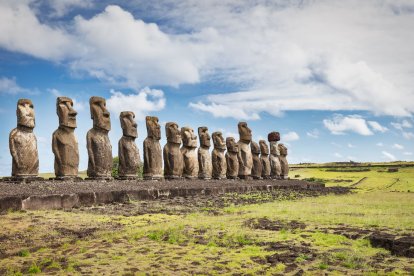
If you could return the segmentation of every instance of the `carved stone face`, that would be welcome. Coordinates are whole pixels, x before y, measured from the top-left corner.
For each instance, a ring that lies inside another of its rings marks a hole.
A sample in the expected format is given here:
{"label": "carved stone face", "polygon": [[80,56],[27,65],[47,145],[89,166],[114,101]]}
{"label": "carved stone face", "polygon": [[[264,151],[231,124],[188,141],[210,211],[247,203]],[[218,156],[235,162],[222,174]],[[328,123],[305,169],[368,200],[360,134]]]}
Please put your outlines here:
{"label": "carved stone face", "polygon": [[252,154],[260,154],[260,150],[259,146],[256,142],[252,141],[250,147],[251,145],[251,150]]}
{"label": "carved stone face", "polygon": [[111,130],[110,114],[106,108],[106,101],[104,98],[93,96],[95,97],[91,97],[89,102],[90,106],[91,118],[93,121],[94,128],[97,128],[109,131]]}
{"label": "carved stone face", "polygon": [[181,128],[181,139],[182,137],[183,144],[185,147],[196,148],[197,146],[197,137],[194,133],[193,129],[189,127],[185,127]]}
{"label": "carved stone face", "polygon": [[287,156],[288,152],[288,150],[286,146],[283,146],[285,145],[281,143],[281,144],[278,145],[279,149],[279,152],[281,156]]}
{"label": "carved stone face", "polygon": [[121,127],[123,131],[123,135],[129,137],[136,138],[138,137],[137,128],[137,124],[135,121],[135,115],[133,112],[129,111],[125,111],[120,113],[120,119]]}
{"label": "carved stone face", "polygon": [[32,101],[28,99],[19,99],[17,105],[16,116],[17,114],[17,124],[20,126],[24,126],[30,128],[34,128],[35,126],[35,118],[34,107]]}
{"label": "carved stone face", "polygon": [[173,122],[168,122],[165,127],[166,131],[167,141],[168,142],[176,144],[181,144],[182,138],[181,140],[181,135],[180,130],[177,124]]}
{"label": "carved stone face", "polygon": [[76,119],[77,113],[73,108],[73,100],[67,97],[58,97],[56,102],[57,114],[59,118],[59,125],[62,126],[70,128],[76,128],[77,126]]}
{"label": "carved stone face", "polygon": [[234,138],[232,137],[227,137],[226,140],[227,151],[229,152],[238,153],[239,151],[239,147]]}
{"label": "carved stone face", "polygon": [[200,142],[200,146],[202,147],[209,148],[211,145],[211,140],[210,136],[208,132],[208,128],[206,127],[199,127],[198,129],[198,133]]}
{"label": "carved stone face", "polygon": [[248,143],[251,142],[252,138],[252,136],[250,128],[248,127],[246,122],[239,122],[238,127],[238,131],[240,136],[240,140]]}
{"label": "carved stone face", "polygon": [[268,134],[268,141],[271,142],[276,141],[280,141],[280,133],[278,132],[272,132]]}
{"label": "carved stone face", "polygon": [[260,140],[259,142],[260,148],[260,152],[265,155],[268,155],[269,153],[269,148],[265,140]]}
{"label": "carved stone face", "polygon": [[159,140],[161,139],[161,134],[159,122],[158,117],[152,116],[146,116],[146,120],[147,136],[154,139]]}
{"label": "carved stone face", "polygon": [[214,148],[224,150],[226,149],[226,144],[221,132],[214,132],[212,135],[213,142],[214,146]]}

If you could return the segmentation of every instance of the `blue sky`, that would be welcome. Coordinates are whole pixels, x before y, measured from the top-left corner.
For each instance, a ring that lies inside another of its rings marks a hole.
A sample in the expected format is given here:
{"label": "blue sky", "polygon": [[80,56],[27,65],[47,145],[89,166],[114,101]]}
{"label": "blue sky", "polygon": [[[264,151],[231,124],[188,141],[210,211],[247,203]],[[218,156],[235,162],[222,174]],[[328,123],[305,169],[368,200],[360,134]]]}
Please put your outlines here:
{"label": "blue sky", "polygon": [[77,135],[81,154],[80,169],[86,169],[87,163],[85,134],[92,126],[88,104],[89,97],[98,95],[106,98],[112,121],[110,136],[115,157],[121,132],[118,116],[120,111],[131,110],[136,113],[139,129],[137,143],[142,151],[142,142],[146,135],[144,115],[157,115],[162,123],[175,120],[180,126],[208,126],[211,132],[218,130],[237,139],[237,122],[247,120],[256,141],[265,138],[270,131],[281,131],[283,143],[289,146],[289,162],[375,161],[413,160],[414,144],[414,31],[414,2],[408,0],[326,1],[242,1],[230,0],[190,1],[154,1],[2,0],[0,4],[0,113],[2,120],[0,131],[0,175],[10,175],[11,159],[8,147],[8,134],[16,125],[15,109],[18,98],[30,98],[34,101],[41,172],[53,171],[53,156],[51,148],[51,135],[58,125],[55,105],[56,97],[62,95],[73,98],[78,115]]}

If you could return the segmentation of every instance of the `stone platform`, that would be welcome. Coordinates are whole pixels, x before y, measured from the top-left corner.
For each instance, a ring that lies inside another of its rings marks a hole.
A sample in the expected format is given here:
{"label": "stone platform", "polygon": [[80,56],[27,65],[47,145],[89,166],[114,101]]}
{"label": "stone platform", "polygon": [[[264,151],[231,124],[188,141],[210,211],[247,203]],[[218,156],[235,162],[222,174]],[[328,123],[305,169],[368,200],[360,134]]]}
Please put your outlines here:
{"label": "stone platform", "polygon": [[11,210],[66,209],[112,203],[126,203],[132,200],[155,200],[159,198],[163,198],[184,197],[202,195],[218,195],[228,193],[244,193],[258,191],[270,191],[279,189],[300,190],[328,190],[331,188],[325,188],[324,184],[314,183],[298,180],[184,180],[162,181],[135,180],[89,181],[58,181],[46,180],[24,183],[0,182],[0,212]]}

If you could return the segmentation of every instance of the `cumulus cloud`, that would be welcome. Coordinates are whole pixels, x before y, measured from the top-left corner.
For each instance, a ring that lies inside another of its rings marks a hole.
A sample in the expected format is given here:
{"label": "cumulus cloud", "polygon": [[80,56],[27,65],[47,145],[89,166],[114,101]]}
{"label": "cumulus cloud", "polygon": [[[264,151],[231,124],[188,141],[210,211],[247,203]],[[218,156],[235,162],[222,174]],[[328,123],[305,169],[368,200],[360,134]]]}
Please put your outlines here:
{"label": "cumulus cloud", "polygon": [[[190,107],[211,113],[218,117],[231,117],[239,119],[258,119],[263,111],[277,117],[287,110],[366,110],[378,115],[409,116],[414,113],[414,81],[410,73],[414,70],[413,58],[414,34],[408,26],[414,25],[414,17],[408,11],[414,8],[412,2],[394,1],[288,1],[284,2],[264,1],[198,1],[196,5],[192,0],[174,1],[131,1],[122,7],[109,5],[103,11],[89,17],[76,16],[74,20],[60,24],[60,22],[39,20],[29,5],[30,1],[17,1],[5,0],[0,3],[0,47],[6,49],[65,64],[78,73],[84,73],[108,82],[135,89],[150,85],[169,85],[176,86],[186,83],[197,83],[204,80],[232,84],[233,91],[211,91],[210,95],[191,103]],[[65,14],[70,7],[82,7],[82,1],[78,0],[49,1],[56,13]],[[144,16],[162,23],[148,23],[141,20]],[[134,7],[134,15],[126,10],[128,6]]]}
{"label": "cumulus cloud", "polygon": [[314,138],[315,139],[319,138],[319,133],[318,129],[315,129],[306,133],[308,137]]}
{"label": "cumulus cloud", "polygon": [[144,120],[145,116],[150,112],[162,110],[166,104],[166,100],[163,91],[159,90],[153,89],[146,87],[135,93],[129,94],[125,94],[119,91],[111,90],[111,97],[106,101],[108,109],[112,112],[118,115],[121,111],[133,111],[135,114],[137,120]]}
{"label": "cumulus cloud", "polygon": [[355,148],[355,145],[354,145],[350,143],[347,144],[348,148]]}
{"label": "cumulus cloud", "polygon": [[93,6],[93,0],[57,0],[59,1],[51,0],[47,0],[46,2],[53,11],[54,12],[49,15],[52,17],[60,17],[65,15],[70,11],[76,8],[88,8]]}
{"label": "cumulus cloud", "polygon": [[343,156],[339,153],[335,152],[337,153],[334,153],[334,156],[338,158],[342,158]]}
{"label": "cumulus cloud", "polygon": [[391,148],[400,150],[404,149],[404,146],[396,143],[391,146],[393,147]]}
{"label": "cumulus cloud", "polygon": [[392,154],[386,151],[382,151],[382,153],[383,157],[384,157],[389,160],[391,161],[395,161],[396,159],[396,157]]}
{"label": "cumulus cloud", "polygon": [[407,132],[403,131],[402,134],[403,137],[408,140],[414,139],[414,133],[412,132]]}
{"label": "cumulus cloud", "polygon": [[29,89],[23,88],[17,84],[16,79],[14,78],[0,77],[0,94],[4,93],[5,94],[12,94],[25,93],[29,93],[30,91]]}
{"label": "cumulus cloud", "polygon": [[324,126],[334,135],[341,135],[347,132],[351,131],[364,136],[373,135],[373,132],[369,128],[365,119],[358,115],[354,115],[344,116],[339,114],[335,114],[332,119],[324,119],[323,122]]}
{"label": "cumulus cloud", "polygon": [[379,122],[373,121],[369,121],[367,122],[371,128],[375,131],[383,133],[389,130],[385,127],[378,123]]}
{"label": "cumulus cloud", "polygon": [[299,135],[296,132],[292,131],[285,134],[282,134],[281,140],[285,142],[295,141],[300,139]]}
{"label": "cumulus cloud", "polygon": [[379,147],[383,147],[385,145],[381,142],[377,142],[379,143],[375,144]]}
{"label": "cumulus cloud", "polygon": [[404,120],[400,122],[391,122],[391,124],[395,129],[403,131],[402,130],[405,128],[412,128],[412,124],[408,120]]}

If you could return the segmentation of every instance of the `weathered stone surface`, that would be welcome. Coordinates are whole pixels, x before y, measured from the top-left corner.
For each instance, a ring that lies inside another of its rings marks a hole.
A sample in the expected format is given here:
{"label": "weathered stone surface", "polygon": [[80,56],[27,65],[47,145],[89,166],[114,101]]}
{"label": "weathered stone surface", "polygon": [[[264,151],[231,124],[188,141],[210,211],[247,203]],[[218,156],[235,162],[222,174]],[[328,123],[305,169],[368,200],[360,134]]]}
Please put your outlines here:
{"label": "weathered stone surface", "polygon": [[249,145],[252,139],[251,131],[246,122],[239,122],[238,127],[239,136],[240,136],[238,143],[239,153],[238,151],[239,166],[239,170],[238,174],[239,178],[243,179],[247,179],[251,177],[251,173],[253,165],[253,159],[250,147]]}
{"label": "weathered stone surface", "polygon": [[190,179],[195,179],[198,177],[199,167],[197,154],[196,150],[197,146],[197,137],[194,133],[193,129],[189,127],[181,127],[181,136],[183,144],[181,148],[181,152],[183,157],[183,177]]}
{"label": "weathered stone surface", "polygon": [[212,167],[211,156],[209,150],[209,149],[211,145],[211,139],[207,127],[199,127],[198,129],[198,133],[200,142],[200,146],[198,150],[199,175],[197,176],[201,179],[211,179],[212,175]]}
{"label": "weathered stone surface", "polygon": [[265,140],[261,140],[259,141],[260,151],[261,153],[260,158],[262,166],[262,175],[261,175],[263,179],[267,179],[271,178],[270,173],[271,173],[271,169],[269,157],[269,148]]}
{"label": "weathered stone surface", "polygon": [[228,179],[237,179],[237,177],[239,173],[239,159],[238,161],[239,145],[234,141],[236,140],[232,137],[227,137],[226,140],[226,145],[227,149],[226,156],[227,170],[226,175]]}
{"label": "weathered stone surface", "polygon": [[28,99],[19,99],[17,103],[17,127],[10,132],[9,141],[9,147],[12,158],[12,178],[26,178],[35,177],[38,175],[39,165],[37,142],[36,136],[33,132],[35,125],[35,118],[34,107],[32,101]]}
{"label": "weathered stone surface", "polygon": [[277,142],[280,141],[280,133],[278,132],[270,132],[268,135],[268,141],[271,142],[275,142],[273,141]]}
{"label": "weathered stone surface", "polygon": [[79,155],[78,142],[76,137],[74,131],[77,126],[76,118],[77,114],[73,107],[73,100],[67,97],[58,97],[56,102],[57,114],[59,118],[59,128],[52,134],[52,150],[55,157],[54,166],[55,174],[57,179],[76,178],[78,174],[79,160]]}
{"label": "weathered stone surface", "polygon": [[288,150],[286,146],[284,144],[280,143],[278,146],[279,153],[280,153],[279,157],[281,168],[281,178],[286,179],[288,179],[289,167],[289,165],[287,159]]}
{"label": "weathered stone surface", "polygon": [[253,161],[252,173],[251,174],[254,179],[261,179],[262,171],[262,164],[260,158],[260,148],[258,144],[256,142],[252,141],[251,144],[251,150]]}
{"label": "weathered stone surface", "polygon": [[164,177],[167,179],[177,179],[181,178],[183,169],[183,158],[182,154],[180,150],[181,140],[182,142],[180,130],[177,124],[173,122],[168,122],[165,127],[166,130],[167,142],[163,149],[164,167]]}
{"label": "weathered stone surface", "polygon": [[223,137],[221,132],[215,132],[212,134],[213,144],[214,144],[214,148],[212,152],[212,177],[215,179],[225,179],[226,177],[227,165],[225,156],[226,144]]}
{"label": "weathered stone surface", "polygon": [[144,175],[144,179],[160,179],[163,177],[162,166],[162,154],[161,147],[160,143],[161,135],[160,127],[158,117],[148,116],[147,115],[146,120],[147,136],[143,143],[144,157],[144,166],[143,171]]}
{"label": "weathered stone surface", "polygon": [[120,113],[120,119],[121,127],[123,131],[123,135],[118,144],[118,151],[119,161],[118,174],[120,178],[129,178],[127,179],[137,178],[138,169],[141,163],[140,159],[139,152],[137,145],[135,144],[135,140],[138,136],[137,128],[137,124],[135,121],[135,114],[130,111],[125,111]]}
{"label": "weathered stone surface", "polygon": [[281,167],[279,157],[278,141],[280,140],[280,136],[279,132],[272,132],[268,134],[268,139],[270,143],[270,155],[269,157],[271,169],[271,177],[274,179],[279,179],[281,174]]}
{"label": "weathered stone surface", "polygon": [[88,131],[87,136],[88,164],[87,174],[90,179],[110,179],[112,171],[112,147],[108,135],[111,128],[110,115],[106,108],[106,102],[104,98],[98,97],[91,97],[89,102],[90,106],[91,117],[93,120],[93,128]]}

